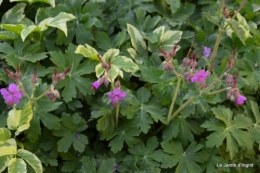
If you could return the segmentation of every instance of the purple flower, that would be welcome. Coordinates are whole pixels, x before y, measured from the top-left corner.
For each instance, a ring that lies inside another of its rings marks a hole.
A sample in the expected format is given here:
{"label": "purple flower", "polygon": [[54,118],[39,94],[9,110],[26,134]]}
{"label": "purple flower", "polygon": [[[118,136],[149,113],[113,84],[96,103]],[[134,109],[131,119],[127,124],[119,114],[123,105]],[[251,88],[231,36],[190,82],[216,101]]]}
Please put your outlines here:
{"label": "purple flower", "polygon": [[126,96],[126,92],[121,91],[119,88],[115,88],[112,92],[110,92],[107,94],[109,98],[112,102],[112,104],[115,108],[117,105],[118,101],[124,99]]}
{"label": "purple flower", "polygon": [[242,95],[238,96],[240,97],[237,97],[236,102],[237,105],[242,105],[246,99],[246,97]]}
{"label": "purple flower", "polygon": [[20,99],[22,98],[22,91],[19,90],[15,84],[11,84],[8,86],[8,90],[5,88],[0,89],[0,91],[4,99],[8,105],[18,104]]}
{"label": "purple flower", "polygon": [[203,84],[206,79],[210,74],[210,72],[206,71],[204,69],[199,71],[191,78],[191,82],[200,82],[198,83]]}
{"label": "purple flower", "polygon": [[118,166],[114,166],[113,169],[114,167],[114,171],[119,171]]}
{"label": "purple flower", "polygon": [[207,47],[203,47],[203,55],[205,58],[210,56],[211,52],[211,49]]}
{"label": "purple flower", "polygon": [[97,89],[99,88],[101,84],[100,83],[98,79],[97,81],[95,81],[92,85],[92,89],[96,90]]}

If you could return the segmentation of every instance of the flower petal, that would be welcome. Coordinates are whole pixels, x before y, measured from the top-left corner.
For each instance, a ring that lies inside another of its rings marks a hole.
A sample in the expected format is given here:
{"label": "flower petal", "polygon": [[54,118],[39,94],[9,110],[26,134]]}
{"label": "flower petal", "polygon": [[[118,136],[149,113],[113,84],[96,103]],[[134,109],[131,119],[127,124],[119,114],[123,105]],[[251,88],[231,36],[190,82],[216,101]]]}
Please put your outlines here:
{"label": "flower petal", "polygon": [[17,91],[17,86],[16,85],[12,83],[13,84],[10,84],[8,88],[9,92],[13,92]]}
{"label": "flower petal", "polygon": [[7,89],[3,88],[1,89],[0,90],[0,91],[3,97],[9,95],[9,91]]}

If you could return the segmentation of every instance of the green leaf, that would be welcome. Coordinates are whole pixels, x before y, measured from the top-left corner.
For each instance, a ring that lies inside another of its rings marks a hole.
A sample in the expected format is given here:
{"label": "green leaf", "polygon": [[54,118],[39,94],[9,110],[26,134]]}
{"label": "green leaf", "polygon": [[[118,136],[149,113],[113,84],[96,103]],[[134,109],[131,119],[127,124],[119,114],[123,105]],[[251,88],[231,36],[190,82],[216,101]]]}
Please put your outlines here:
{"label": "green leaf", "polygon": [[97,172],[98,173],[105,173],[103,172],[110,173],[114,173],[114,166],[116,165],[115,160],[114,158],[108,158],[110,159],[103,160],[101,163],[100,167]]}
{"label": "green leaf", "polygon": [[42,122],[45,126],[46,127],[51,130],[55,129],[54,130],[60,129],[61,125],[60,123],[60,119],[54,115],[45,111],[46,110],[40,110],[36,112],[37,116],[39,116]]}
{"label": "green leaf", "polygon": [[152,83],[158,83],[162,81],[163,81],[160,77],[163,73],[163,71],[162,70],[155,67],[149,67],[149,68],[147,67],[141,66],[139,67],[142,73],[142,79],[145,81]]}
{"label": "green leaf", "polygon": [[63,12],[60,13],[56,16],[53,18],[49,18],[45,19],[39,23],[39,27],[41,28],[41,32],[42,31],[46,30],[48,26],[51,26],[59,29],[64,32],[64,33],[67,37],[67,29],[66,22],[71,20],[75,19],[75,16],[71,14]]}
{"label": "green leaf", "polygon": [[95,60],[99,61],[98,56],[99,53],[95,50],[97,49],[95,49],[87,44],[86,43],[85,47],[81,45],[78,46],[75,52],[76,54],[80,54],[84,56],[85,57],[87,57],[91,59],[91,60]]}
{"label": "green leaf", "polygon": [[60,52],[52,52],[50,53],[51,59],[55,64],[58,68],[58,71],[61,72],[65,71],[67,68],[72,67],[71,71],[69,73],[64,80],[60,81],[56,86],[57,89],[64,87],[64,88],[61,95],[65,101],[65,102],[69,102],[74,98],[76,97],[77,93],[77,88],[82,95],[91,94],[95,93],[92,89],[92,81],[88,78],[87,78],[82,75],[89,74],[95,71],[94,69],[97,63],[98,62],[89,59],[84,61],[83,63],[80,63],[83,57],[79,54],[75,54],[76,46],[75,46],[71,44],[68,46],[68,50],[65,51],[65,55]]}
{"label": "green leaf", "polygon": [[10,0],[10,2],[25,2],[29,4],[30,5],[36,2],[41,2],[46,3],[52,6],[53,7],[55,7],[55,0]]}
{"label": "green leaf", "polygon": [[219,23],[219,19],[215,16],[210,15],[209,13],[203,12],[203,13],[209,21],[218,26],[220,26]]}
{"label": "green leaf", "polygon": [[1,24],[1,28],[15,33],[18,35],[20,35],[22,31],[25,26],[22,24],[15,24],[17,25],[13,24]]}
{"label": "green leaf", "polygon": [[241,41],[244,45],[245,44],[245,40],[250,37],[251,37],[249,30],[249,26],[246,21],[245,18],[240,15],[240,13],[236,13],[237,20],[231,20],[230,22],[230,19],[226,19],[227,24],[228,22],[229,27],[227,31],[227,35],[232,38],[232,33],[235,33]]}
{"label": "green leaf", "polygon": [[125,39],[126,35],[126,31],[125,30],[118,33],[117,34],[112,43],[112,47],[118,48],[119,47],[122,45]]}
{"label": "green leaf", "polygon": [[11,133],[8,129],[4,128],[0,128],[0,143],[3,142],[4,142],[9,139],[11,138]]}
{"label": "green leaf", "polygon": [[[113,136],[108,138],[109,139],[111,139],[110,142],[109,143],[109,147],[111,147],[111,151],[114,153],[116,153],[122,150],[124,143],[125,143],[130,147],[134,147],[132,146],[140,141],[134,136],[138,136],[140,133],[140,131],[134,127],[132,123],[124,124],[122,123],[120,127],[111,135]],[[110,138],[114,138],[112,139]]]}
{"label": "green leaf", "polygon": [[27,56],[19,58],[26,61],[34,62],[32,63],[34,63],[40,60],[42,60],[48,57],[46,54],[47,53],[37,53]]}
{"label": "green leaf", "polygon": [[27,173],[26,164],[23,159],[18,158],[16,159],[17,158],[12,158],[9,163],[8,170],[8,172],[13,173]]}
{"label": "green leaf", "polygon": [[252,121],[252,126],[249,131],[250,131],[250,133],[252,137],[253,141],[257,142],[259,145],[259,149],[260,147],[260,118],[259,107],[257,103],[253,101],[250,100],[250,107],[248,107],[246,108],[246,112],[248,116]]}
{"label": "green leaf", "polygon": [[180,0],[170,1],[172,0],[166,0],[166,2],[170,5],[172,14],[175,14],[173,13],[178,12],[176,11],[180,8],[181,4]]}
{"label": "green leaf", "polygon": [[26,4],[24,3],[19,3],[12,8],[7,11],[3,16],[1,22],[2,24],[6,23],[7,24],[19,24],[21,21],[25,16],[23,13],[24,13],[24,8],[25,10]]}
{"label": "green leaf", "polygon": [[92,173],[96,173],[96,163],[94,158],[86,157],[88,156],[83,156],[81,160],[80,160],[82,163],[82,168],[81,166],[82,172],[83,173],[88,173],[86,172]]}
{"label": "green leaf", "polygon": [[63,114],[61,120],[62,127],[58,130],[53,131],[53,135],[55,136],[62,137],[58,142],[58,151],[61,152],[67,152],[71,146],[72,145],[75,150],[81,153],[84,151],[86,144],[88,144],[88,140],[87,136],[83,135],[84,134],[78,133],[84,131],[87,127],[86,121],[83,119],[77,114],[75,114],[71,116],[67,114]]}
{"label": "green leaf", "polygon": [[3,146],[1,147],[0,148],[0,158],[2,156],[11,155],[15,155],[17,153],[17,149],[16,146]]}
{"label": "green leaf", "polygon": [[0,172],[4,172],[4,171],[9,164],[10,161],[12,157],[11,155],[4,155],[6,156],[1,156],[0,159]]}
{"label": "green leaf", "polygon": [[23,149],[19,149],[17,152],[17,155],[26,161],[33,169],[36,173],[41,173],[43,172],[42,165],[39,159],[32,153],[28,151]]}
{"label": "green leaf", "polygon": [[206,121],[202,126],[202,127],[207,128],[208,131],[215,131],[207,137],[207,141],[206,143],[207,147],[215,147],[213,146],[219,147],[223,142],[225,138],[226,140],[227,147],[226,151],[230,152],[230,155],[231,159],[234,158],[235,154],[238,153],[238,147],[241,147],[243,149],[247,148],[248,150],[252,149],[253,145],[252,146],[252,141],[249,134],[243,129],[247,129],[250,127],[251,123],[250,119],[242,115],[236,115],[233,120],[232,117],[232,111],[229,109],[222,106],[217,107],[219,108],[212,108],[212,110],[216,118],[209,120],[211,121]]}
{"label": "green leaf", "polygon": [[17,35],[14,33],[10,31],[0,31],[0,39],[3,40],[13,40],[17,38]]}
{"label": "green leaf", "polygon": [[30,124],[30,122],[33,116],[32,109],[30,104],[28,104],[21,110],[17,110],[14,108],[10,111],[8,115],[7,124],[8,128],[12,130],[16,130],[15,135],[18,136],[20,132],[21,132],[29,128]]}
{"label": "green leaf", "polygon": [[141,142],[137,144],[132,148],[129,148],[128,151],[132,154],[134,158],[132,159],[136,161],[135,165],[136,164],[140,168],[144,167],[149,165],[149,167],[154,167],[154,165],[157,165],[158,167],[158,163],[156,162],[161,162],[167,155],[160,149],[156,149],[159,147],[159,143],[157,138],[156,137],[152,137],[147,140],[146,145],[142,142]]}
{"label": "green leaf", "polygon": [[162,142],[161,145],[163,149],[163,151],[171,155],[169,155],[169,156],[164,159],[162,164],[162,168],[171,168],[178,164],[175,171],[177,173],[190,172],[197,173],[204,172],[201,168],[197,163],[197,162],[201,163],[205,162],[208,158],[208,154],[204,151],[198,151],[204,146],[200,144],[197,145],[196,142],[192,142],[188,147],[188,148],[184,150],[180,142],[176,141],[172,141],[170,142]]}
{"label": "green leaf", "polygon": [[166,118],[165,116],[167,111],[166,110],[161,108],[158,99],[150,99],[151,95],[151,92],[147,89],[143,87],[137,90],[137,97],[130,106],[122,110],[121,113],[126,116],[129,119],[135,118],[134,119],[136,123],[135,124],[142,132],[146,134],[151,127],[152,126],[150,125],[154,123],[153,121],[158,122],[159,119],[162,123],[166,123]]}
{"label": "green leaf", "polygon": [[24,42],[26,38],[30,33],[37,31],[40,32],[40,28],[41,29],[39,26],[33,25],[29,25],[31,26],[26,26],[22,29],[21,33],[21,37]]}
{"label": "green leaf", "polygon": [[133,62],[133,60],[124,56],[119,56],[115,57],[112,61],[111,64],[127,72],[134,72],[139,69],[137,65]]}
{"label": "green leaf", "polygon": [[142,36],[138,30],[133,26],[129,24],[127,24],[127,30],[129,34],[131,39],[131,43],[132,45],[135,49],[136,50],[141,54],[142,54],[142,52],[146,51],[147,47],[145,41],[144,41]]}
{"label": "green leaf", "polygon": [[174,136],[174,138],[178,136],[178,140],[179,138],[183,144],[183,145],[187,145],[189,140],[190,142],[194,141],[194,136],[191,130],[191,127],[192,125],[190,121],[187,120],[189,119],[184,118],[182,114],[182,116],[179,116],[173,119],[168,127],[167,126],[163,132],[163,137],[162,135],[163,141],[167,142],[171,140]]}

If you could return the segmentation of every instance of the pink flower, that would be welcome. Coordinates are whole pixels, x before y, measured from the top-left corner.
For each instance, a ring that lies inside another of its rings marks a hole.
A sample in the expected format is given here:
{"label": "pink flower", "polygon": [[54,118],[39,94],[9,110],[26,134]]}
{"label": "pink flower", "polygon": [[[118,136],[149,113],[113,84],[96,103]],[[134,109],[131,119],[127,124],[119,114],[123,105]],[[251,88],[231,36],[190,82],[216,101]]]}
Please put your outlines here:
{"label": "pink flower", "polygon": [[5,88],[0,89],[0,91],[4,99],[8,105],[18,104],[20,100],[22,97],[22,91],[19,90],[15,84],[11,84],[8,86],[8,90]]}
{"label": "pink flower", "polygon": [[210,72],[206,71],[204,69],[199,71],[191,78],[191,82],[200,82],[198,83],[203,84],[206,79],[210,74]]}
{"label": "pink flower", "polygon": [[99,88],[101,84],[100,83],[98,79],[97,81],[95,81],[92,85],[92,89],[96,90],[97,89]]}
{"label": "pink flower", "polygon": [[203,55],[205,58],[209,57],[211,53],[211,49],[207,47],[203,47]]}
{"label": "pink flower", "polygon": [[237,105],[241,105],[245,102],[246,98],[245,96],[241,95],[240,94],[238,98],[237,96],[236,103]]}
{"label": "pink flower", "polygon": [[121,91],[119,88],[115,88],[112,92],[110,92],[107,94],[109,98],[112,102],[113,107],[116,107],[119,100],[121,100],[125,98],[126,96],[126,92]]}

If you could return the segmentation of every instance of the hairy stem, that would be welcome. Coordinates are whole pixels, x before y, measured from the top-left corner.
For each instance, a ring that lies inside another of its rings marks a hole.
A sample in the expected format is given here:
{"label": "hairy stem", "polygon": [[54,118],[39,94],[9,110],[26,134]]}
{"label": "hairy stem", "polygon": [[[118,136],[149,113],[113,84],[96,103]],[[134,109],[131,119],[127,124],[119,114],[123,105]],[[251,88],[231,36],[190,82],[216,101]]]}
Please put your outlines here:
{"label": "hairy stem", "polygon": [[171,116],[175,103],[175,101],[176,101],[180,86],[182,78],[181,76],[178,76],[178,79],[177,84],[173,98],[171,103],[167,118],[167,126],[170,122]]}
{"label": "hairy stem", "polygon": [[116,128],[118,128],[118,124],[119,112],[119,108],[120,106],[118,102],[116,109]]}
{"label": "hairy stem", "polygon": [[224,32],[225,31],[221,28],[219,28],[219,34],[216,41],[213,52],[212,53],[210,62],[210,66],[209,71],[211,72],[214,66],[215,59],[217,54],[217,50],[218,50],[221,39]]}
{"label": "hairy stem", "polygon": [[190,98],[190,99],[186,101],[186,102],[181,105],[182,106],[178,108],[180,109],[178,109],[174,112],[175,113],[171,115],[170,120],[170,121],[181,111],[191,102],[193,102],[191,101],[195,98]]}

